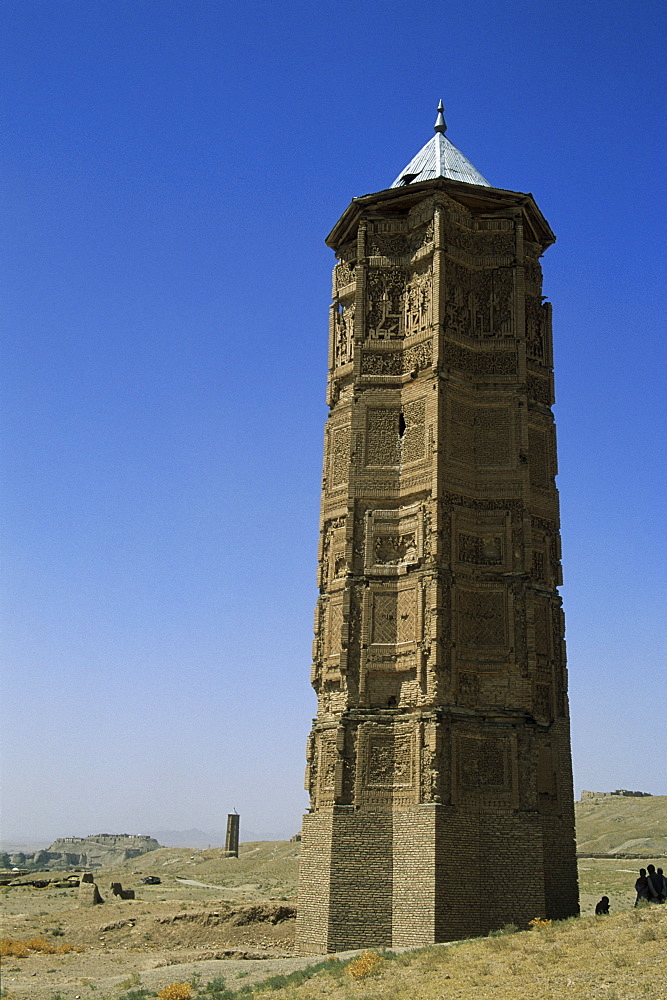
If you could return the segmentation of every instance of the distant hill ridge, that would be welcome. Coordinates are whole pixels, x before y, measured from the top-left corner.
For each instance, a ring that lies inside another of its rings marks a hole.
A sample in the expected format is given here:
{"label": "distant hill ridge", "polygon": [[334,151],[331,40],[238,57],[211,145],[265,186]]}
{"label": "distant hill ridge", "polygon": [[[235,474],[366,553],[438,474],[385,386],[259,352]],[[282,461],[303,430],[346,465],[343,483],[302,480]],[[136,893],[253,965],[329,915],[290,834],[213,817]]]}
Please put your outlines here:
{"label": "distant hill ridge", "polygon": [[98,834],[80,838],[75,837],[59,838],[53,842],[47,850],[55,853],[75,851],[79,849],[85,851],[97,846],[104,850],[114,850],[119,848],[123,850],[138,851],[142,853],[159,848],[161,846],[157,840],[151,836],[122,834]]}
{"label": "distant hill ridge", "polygon": [[[615,792],[582,792],[582,800],[575,803],[577,850],[580,855],[623,856],[650,859],[667,858],[667,797],[619,790]],[[153,862],[158,870],[167,863],[165,847],[152,835],[99,834],[81,838],[74,837],[58,838],[47,849],[31,852],[0,852],[0,868],[16,866],[38,869],[46,867],[71,868],[96,868],[117,866],[143,855],[151,854],[148,870]],[[280,841],[242,843],[242,855],[251,854],[254,860],[270,870],[273,866],[272,853],[278,851],[277,861],[285,848],[287,860],[280,860],[281,881],[291,882],[282,868],[291,866],[296,880],[299,846]],[[203,852],[197,866],[199,877],[217,875],[219,851]],[[178,832],[178,840],[199,839],[213,840],[212,835],[196,830]],[[177,862],[184,847],[198,849],[196,843],[183,844],[181,850],[171,852]],[[225,880],[232,873],[229,865],[224,863]],[[210,858],[211,873],[204,862],[206,857]],[[233,868],[246,867],[235,859]],[[177,835],[172,831],[165,831],[169,839]],[[255,866],[251,864],[246,877]]]}
{"label": "distant hill ridge", "polygon": [[581,797],[582,801],[588,799],[602,797],[612,797],[616,796],[627,797],[652,797],[652,793],[640,791],[634,791],[623,789],[618,789],[611,792],[602,792],[582,790]]}
{"label": "distant hill ridge", "polygon": [[99,834],[81,838],[73,837],[59,838],[46,849],[32,853],[17,852],[10,855],[4,854],[0,855],[0,866],[21,865],[36,868],[54,864],[62,868],[76,867],[95,868],[115,865],[158,849],[162,846],[151,836],[122,834]]}
{"label": "distant hill ridge", "polygon": [[582,800],[575,803],[575,814],[578,854],[649,858],[667,857],[667,796],[656,796],[644,793],[630,793],[620,790],[614,793],[582,793]]}

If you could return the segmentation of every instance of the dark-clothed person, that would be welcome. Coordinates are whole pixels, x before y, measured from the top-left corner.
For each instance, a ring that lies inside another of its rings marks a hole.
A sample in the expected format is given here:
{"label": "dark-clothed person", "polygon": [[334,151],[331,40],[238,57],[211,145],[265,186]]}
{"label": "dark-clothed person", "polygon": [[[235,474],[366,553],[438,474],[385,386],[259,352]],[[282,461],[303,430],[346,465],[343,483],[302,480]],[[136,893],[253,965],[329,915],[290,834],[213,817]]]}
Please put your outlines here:
{"label": "dark-clothed person", "polygon": [[664,880],[662,875],[657,872],[654,865],[648,864],[648,878],[650,894],[650,899],[655,902],[660,903],[664,903],[665,899],[664,888]]}
{"label": "dark-clothed person", "polygon": [[657,873],[662,879],[662,894],[667,901],[667,879],[664,875],[662,868],[657,868]]}
{"label": "dark-clothed person", "polygon": [[649,901],[651,898],[651,891],[649,879],[647,877],[647,870],[641,867],[639,877],[635,883],[635,889],[637,894],[634,906],[637,907],[641,900]]}

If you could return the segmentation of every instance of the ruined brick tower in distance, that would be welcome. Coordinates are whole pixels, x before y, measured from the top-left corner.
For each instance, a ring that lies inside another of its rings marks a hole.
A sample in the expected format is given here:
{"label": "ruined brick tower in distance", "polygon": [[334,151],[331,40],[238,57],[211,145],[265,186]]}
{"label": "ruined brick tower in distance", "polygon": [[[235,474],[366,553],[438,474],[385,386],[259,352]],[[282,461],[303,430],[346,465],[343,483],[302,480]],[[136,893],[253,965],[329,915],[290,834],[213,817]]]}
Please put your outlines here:
{"label": "ruined brick tower in distance", "polygon": [[449,140],[440,104],[434,135],[387,190],[354,199],[326,241],[336,254],[330,324],[328,397],[313,676],[319,703],[307,750],[307,782],[311,803],[303,828],[297,938],[300,951],[322,953],[362,947],[421,945],[478,934],[537,916],[560,919],[579,912],[563,617],[557,586],[561,582],[552,364],[551,306],[543,301],[540,256],[555,238],[531,195],[493,188]]}

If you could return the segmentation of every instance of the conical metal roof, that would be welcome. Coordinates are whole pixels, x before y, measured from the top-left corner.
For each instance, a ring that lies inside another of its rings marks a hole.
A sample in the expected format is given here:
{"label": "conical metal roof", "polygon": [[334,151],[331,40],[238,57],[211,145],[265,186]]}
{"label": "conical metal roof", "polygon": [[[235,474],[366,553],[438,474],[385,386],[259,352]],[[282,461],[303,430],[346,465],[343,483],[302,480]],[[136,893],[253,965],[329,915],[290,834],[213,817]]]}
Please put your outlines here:
{"label": "conical metal roof", "polygon": [[446,125],[443,113],[442,100],[438,107],[438,115],[434,126],[435,134],[407,165],[390,186],[393,188],[405,186],[411,183],[442,177],[470,184],[491,187],[489,183],[458,149],[445,137]]}

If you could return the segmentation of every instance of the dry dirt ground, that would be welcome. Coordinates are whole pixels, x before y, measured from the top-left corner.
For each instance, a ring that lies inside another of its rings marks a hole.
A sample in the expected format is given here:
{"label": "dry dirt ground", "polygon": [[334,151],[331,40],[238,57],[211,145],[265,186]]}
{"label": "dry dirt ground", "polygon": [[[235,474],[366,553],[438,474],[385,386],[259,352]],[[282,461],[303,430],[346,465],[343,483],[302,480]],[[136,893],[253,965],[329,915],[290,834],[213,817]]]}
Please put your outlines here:
{"label": "dry dirt ground", "polygon": [[[76,950],[62,955],[32,952],[23,958],[3,957],[2,988],[17,1000],[47,1000],[59,992],[64,1000],[76,997],[117,997],[140,985],[156,989],[199,972],[205,980],[222,974],[242,984],[264,978],[279,969],[290,971],[313,960],[293,958],[295,895],[300,845],[283,841],[242,845],[239,858],[225,858],[222,850],[161,849],[112,869],[94,871],[94,877],[105,903],[86,908],[78,905],[78,889],[13,885],[0,890],[3,915],[1,936],[24,941],[41,936],[54,947],[70,944]],[[117,881],[136,892],[135,900],[120,900],[109,892],[110,883]],[[157,874],[162,881],[158,886],[142,885],[141,878]],[[43,878],[57,878],[57,872],[43,873]],[[30,873],[23,881],[35,878],[38,873]]]}
{"label": "dry dirt ground", "polygon": [[[298,868],[298,843],[271,842],[242,845],[239,859],[225,858],[221,850],[160,849],[115,869],[95,872],[95,878],[105,902],[101,906],[79,907],[77,889],[12,886],[0,890],[3,913],[2,937],[23,940],[41,936],[54,947],[66,944],[78,949],[62,955],[30,952],[25,958],[4,957],[2,987],[15,1000],[50,1000],[59,993],[62,1000],[114,1000],[142,987],[153,990],[200,975],[202,984],[222,974],[229,989],[264,980],[278,972],[289,972],[319,960],[293,956],[295,892]],[[636,870],[647,862],[613,858],[580,860],[581,914],[590,916],[600,895],[609,895],[613,914],[632,914]],[[117,881],[137,892],[135,900],[119,900],[109,893],[110,882]],[[156,873],[163,881],[159,886],[142,885],[141,878]]]}

